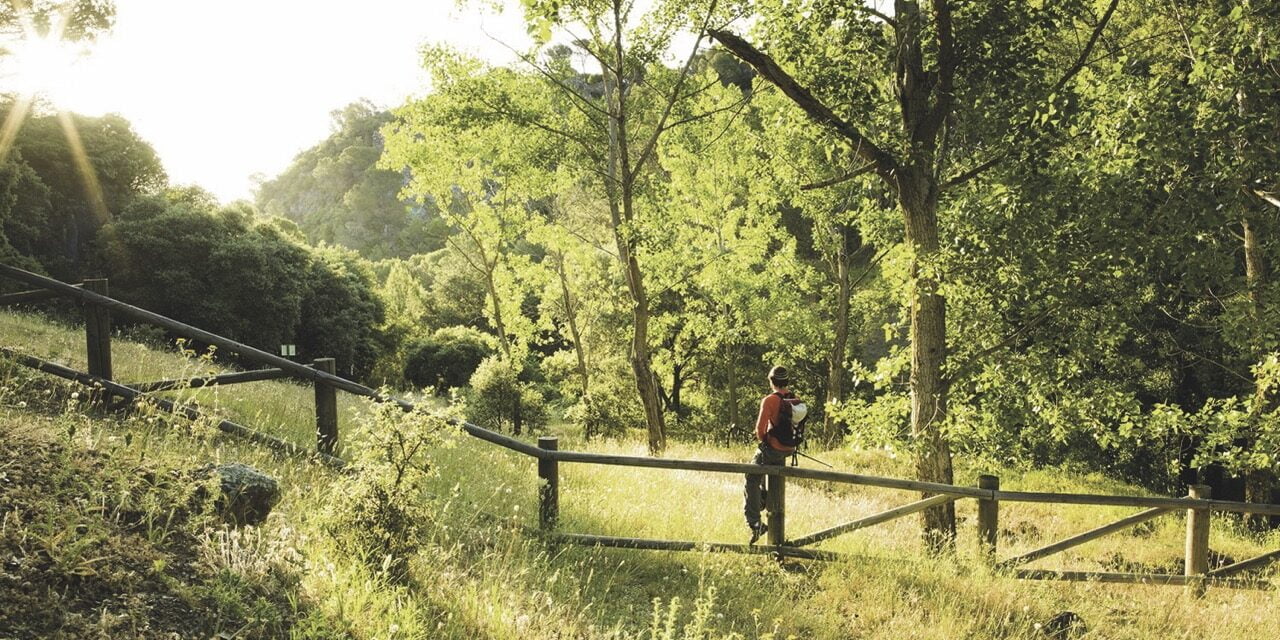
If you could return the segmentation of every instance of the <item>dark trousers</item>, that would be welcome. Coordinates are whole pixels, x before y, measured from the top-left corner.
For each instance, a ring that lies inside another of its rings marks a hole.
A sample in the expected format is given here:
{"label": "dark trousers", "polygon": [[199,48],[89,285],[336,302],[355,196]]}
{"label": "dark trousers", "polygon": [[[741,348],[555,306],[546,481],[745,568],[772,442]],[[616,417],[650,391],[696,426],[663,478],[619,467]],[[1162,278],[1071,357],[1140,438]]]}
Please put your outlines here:
{"label": "dark trousers", "polygon": [[[763,506],[765,474],[746,474],[744,515],[748,526],[755,527],[760,523]],[[786,460],[790,453],[774,450],[766,444],[761,443],[752,461],[756,465],[785,465]]]}

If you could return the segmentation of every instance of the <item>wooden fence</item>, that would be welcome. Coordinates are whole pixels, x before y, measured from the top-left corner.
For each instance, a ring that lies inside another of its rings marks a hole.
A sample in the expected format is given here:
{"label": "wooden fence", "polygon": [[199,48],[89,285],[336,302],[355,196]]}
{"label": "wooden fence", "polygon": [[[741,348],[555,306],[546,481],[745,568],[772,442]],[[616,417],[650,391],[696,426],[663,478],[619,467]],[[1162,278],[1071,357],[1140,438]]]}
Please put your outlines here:
{"label": "wooden fence", "polygon": [[[976,487],[970,487],[807,468],[601,454],[559,450],[557,438],[539,438],[537,446],[467,423],[458,424],[469,435],[536,459],[539,479],[539,522],[546,536],[553,541],[594,546],[660,550],[693,550],[769,554],[773,556],[823,560],[839,559],[838,553],[810,548],[823,541],[961,499],[977,499],[977,537],[983,558],[993,569],[1017,578],[1183,585],[1198,595],[1209,585],[1243,588],[1271,588],[1271,582],[1235,577],[1280,560],[1280,549],[1212,570],[1209,566],[1210,515],[1213,511],[1280,515],[1280,505],[1212,500],[1207,486],[1192,485],[1184,498],[1004,491],[995,476],[981,476]],[[0,296],[0,305],[32,302],[60,296],[76,299],[84,305],[89,372],[83,372],[0,347],[0,355],[26,366],[101,389],[103,394],[131,400],[147,397],[161,408],[194,419],[202,416],[196,408],[147,394],[175,389],[239,383],[288,377],[314,384],[317,443],[315,452],[226,420],[217,421],[218,428],[292,453],[312,455],[324,463],[340,469],[346,463],[334,455],[339,443],[336,391],[340,390],[413,410],[415,406],[334,374],[334,360],[325,358],[303,365],[110,298],[106,280],[87,280],[81,285],[72,285],[0,264],[0,274],[39,289]],[[717,473],[765,475],[767,485],[768,539],[763,545],[615,537],[558,531],[560,462]],[[210,344],[273,368],[193,378],[123,384],[112,380],[110,339],[112,314],[158,326],[180,336]],[[1161,516],[1186,512],[1186,539],[1183,574],[1148,574],[1024,569],[1024,565]],[[788,477],[922,493],[921,499],[828,528],[792,538],[786,531],[786,484]],[[1011,558],[997,559],[1001,504],[1018,502],[1135,507],[1143,511]]]}

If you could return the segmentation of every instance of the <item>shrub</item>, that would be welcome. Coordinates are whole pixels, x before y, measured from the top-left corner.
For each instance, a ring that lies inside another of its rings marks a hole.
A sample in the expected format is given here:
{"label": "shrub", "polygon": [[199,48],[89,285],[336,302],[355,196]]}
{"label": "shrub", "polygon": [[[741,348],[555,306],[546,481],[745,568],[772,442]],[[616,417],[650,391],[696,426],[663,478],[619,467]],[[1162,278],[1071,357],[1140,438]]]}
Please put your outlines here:
{"label": "shrub", "polygon": [[623,435],[628,425],[643,424],[643,416],[638,418],[629,410],[633,407],[624,402],[618,402],[615,396],[610,394],[590,393],[566,411],[566,420],[582,429],[583,437],[589,440],[597,436],[614,437]]}
{"label": "shrub", "polygon": [[432,458],[439,450],[454,446],[457,431],[443,419],[417,411],[405,415],[395,404],[387,403],[378,406],[372,414],[362,418],[351,438],[347,451],[354,452],[355,472],[342,483],[340,493],[342,499],[333,501],[329,506],[328,530],[341,550],[363,560],[370,569],[380,572],[393,580],[402,581],[407,577],[409,560],[419,549],[427,529],[434,520],[435,512],[425,491],[427,477],[434,473]]}
{"label": "shrub", "polygon": [[412,341],[406,350],[404,379],[417,386],[432,389],[439,396],[451,388],[465,386],[485,358],[493,354],[492,338],[480,331],[468,327],[456,326],[439,329],[430,336]]}
{"label": "shrub", "polygon": [[470,419],[478,425],[498,431],[509,430],[518,436],[524,429],[531,432],[546,426],[547,413],[543,398],[533,385],[520,381],[517,371],[503,358],[491,357],[484,360],[476,370],[470,381],[471,389],[467,402]]}

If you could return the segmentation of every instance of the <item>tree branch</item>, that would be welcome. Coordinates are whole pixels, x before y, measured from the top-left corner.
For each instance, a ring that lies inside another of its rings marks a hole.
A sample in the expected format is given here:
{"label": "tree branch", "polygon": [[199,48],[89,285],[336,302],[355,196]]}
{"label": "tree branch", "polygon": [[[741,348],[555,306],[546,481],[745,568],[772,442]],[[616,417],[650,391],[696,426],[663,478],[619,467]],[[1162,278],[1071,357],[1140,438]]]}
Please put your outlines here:
{"label": "tree branch", "polygon": [[[688,57],[681,70],[671,94],[664,107],[663,112],[656,126],[634,164],[634,171],[640,171],[647,159],[653,152],[661,135],[666,128],[666,124],[676,103],[680,101],[680,95],[700,46],[708,31],[708,27],[717,5],[717,0],[712,0],[709,6],[701,28]],[[630,180],[631,176],[624,176],[625,180]]]}
{"label": "tree branch", "polygon": [[934,105],[925,119],[922,137],[927,140],[933,140],[950,113],[954,102],[954,76],[957,65],[951,9],[947,0],[933,0],[933,4],[938,50],[938,81],[933,91],[934,97]]}
{"label": "tree branch", "polygon": [[[730,117],[723,128],[705,144],[698,150],[699,155],[713,146],[729,131],[733,124],[741,115],[742,111],[750,102],[750,100],[743,100],[738,105],[738,109]],[[751,98],[758,94],[753,92]]]}
{"label": "tree branch", "polygon": [[1008,346],[1020,337],[1041,324],[1060,308],[1060,304],[1049,308],[1043,313],[1007,335],[996,343],[974,354],[952,372],[947,375],[948,383],[959,379],[983,359],[995,352]]}
{"label": "tree branch", "polygon": [[1280,198],[1276,194],[1265,192],[1259,189],[1254,188],[1249,190],[1252,194],[1261,200],[1278,208],[1280,208]]}
{"label": "tree branch", "polygon": [[[1118,5],[1119,0],[1111,0],[1102,17],[1091,33],[1090,37],[1072,65],[1065,72],[1053,86],[1050,95],[1058,94],[1089,62],[1091,54]],[[946,181],[941,188],[943,190],[960,185],[976,177],[1009,157],[1009,151],[1004,151],[957,176]],[[1031,125],[1034,119],[1034,113],[1022,124],[1023,129]]]}
{"label": "tree branch", "polygon": [[[517,55],[520,59],[563,91],[578,99],[577,102],[584,105],[598,114],[608,118],[608,112],[565,84],[551,73],[544,69],[527,55],[518,51],[503,41],[491,35],[486,30],[485,35]],[[590,120],[594,121],[590,114],[584,111],[582,112]]]}
{"label": "tree branch", "polygon": [[856,178],[876,169],[875,163],[869,163],[861,167],[847,172],[839,176],[813,183],[802,185],[798,188],[803,191],[815,190],[830,187]]}
{"label": "tree branch", "polygon": [[887,178],[897,170],[897,162],[893,157],[869,139],[857,128],[837,115],[777,64],[771,57],[757,49],[741,37],[727,31],[709,30],[709,35],[736,56],[754,68],[758,73],[776,86],[819,124],[829,127],[853,143],[857,154],[866,161],[873,164],[877,173]]}
{"label": "tree branch", "polygon": [[1094,47],[1100,38],[1119,3],[1119,0],[1111,0],[1105,12],[1091,34],[1084,48],[1080,53],[1076,60],[1053,87],[1051,94],[1055,94],[1062,90],[1070,80],[1084,68]]}
{"label": "tree branch", "polygon": [[674,288],[686,282],[691,278],[699,274],[720,259],[735,253],[737,249],[729,249],[721,252],[690,271],[667,286],[649,296],[648,300],[650,304],[654,304],[662,295]]}
{"label": "tree branch", "polygon": [[495,114],[511,119],[520,124],[531,126],[575,143],[581,147],[588,157],[598,162],[604,161],[596,152],[594,148],[586,139],[546,124],[534,117],[506,109],[481,97],[476,99]]}
{"label": "tree branch", "polygon": [[849,284],[849,289],[852,290],[858,286],[874,269],[883,258],[892,250],[893,246],[890,246],[881,251],[867,266],[867,268],[854,280]]}
{"label": "tree branch", "polygon": [[858,9],[879,19],[896,30],[898,27],[898,22],[891,17],[868,4],[864,3]]}
{"label": "tree branch", "polygon": [[751,100],[751,96],[744,96],[743,98],[726,106],[720,107],[701,113],[681,119],[665,126],[663,130],[670,130],[682,125],[687,124],[710,117],[723,112],[739,108]]}
{"label": "tree branch", "polygon": [[987,170],[995,166],[1008,157],[1009,152],[1001,152],[995,156],[964,172],[948,180],[942,184],[941,190],[946,190],[963,184],[976,177]]}

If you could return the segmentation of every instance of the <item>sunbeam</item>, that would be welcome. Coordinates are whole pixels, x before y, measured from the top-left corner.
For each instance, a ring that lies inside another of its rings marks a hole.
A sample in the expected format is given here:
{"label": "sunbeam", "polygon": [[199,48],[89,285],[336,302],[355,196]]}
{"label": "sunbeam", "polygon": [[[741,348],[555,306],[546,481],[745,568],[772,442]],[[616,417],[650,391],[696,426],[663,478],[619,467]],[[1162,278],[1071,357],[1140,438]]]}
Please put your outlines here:
{"label": "sunbeam", "polygon": [[87,201],[93,214],[99,223],[104,223],[110,220],[111,215],[106,203],[97,175],[88,158],[71,113],[66,111],[58,111],[58,118],[68,142],[69,149],[74,163],[82,181]]}
{"label": "sunbeam", "polygon": [[20,33],[0,41],[0,60],[4,61],[4,73],[0,78],[0,94],[13,95],[13,105],[0,128],[0,164],[7,159],[19,133],[37,99],[42,98],[58,109],[58,119],[67,140],[73,163],[81,179],[91,212],[101,222],[109,221],[110,215],[97,175],[88,158],[71,113],[63,108],[59,100],[74,84],[74,66],[85,54],[63,38],[70,19],[71,3],[65,4],[52,18],[47,28],[39,29],[25,3],[14,3],[19,11]]}
{"label": "sunbeam", "polygon": [[33,100],[33,96],[18,96],[15,100],[0,129],[0,163],[4,163],[7,159],[16,137],[30,110]]}

